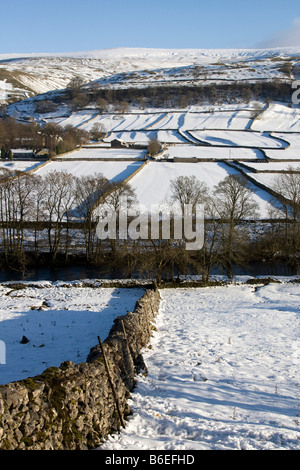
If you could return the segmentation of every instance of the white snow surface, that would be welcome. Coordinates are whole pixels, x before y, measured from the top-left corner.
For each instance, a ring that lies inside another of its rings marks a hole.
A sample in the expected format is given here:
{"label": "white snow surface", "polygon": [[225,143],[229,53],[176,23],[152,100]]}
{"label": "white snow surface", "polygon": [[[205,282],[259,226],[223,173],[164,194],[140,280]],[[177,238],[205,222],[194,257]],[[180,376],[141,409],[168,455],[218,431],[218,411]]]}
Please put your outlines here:
{"label": "white snow surface", "polygon": [[219,145],[226,146],[238,146],[242,147],[246,146],[256,148],[254,147],[265,148],[284,148],[288,146],[288,144],[276,139],[262,133],[253,132],[245,131],[238,131],[224,130],[220,131],[208,130],[203,130],[199,131],[190,131],[191,135],[200,141],[217,146]]}
{"label": "white snow surface", "polygon": [[173,159],[180,158],[203,160],[241,160],[239,161],[248,160],[254,160],[264,157],[260,150],[251,148],[240,148],[225,146],[204,146],[187,144],[189,145],[179,145],[169,146],[162,155],[162,158],[169,158]]}
{"label": "white snow surface", "polygon": [[179,85],[196,81],[200,83],[212,83],[216,80],[225,82],[240,80],[271,80],[275,79],[288,80],[289,76],[281,70],[280,66],[288,59],[297,64],[300,48],[252,49],[171,49],[137,48],[117,48],[101,50],[63,53],[0,54],[0,69],[4,69],[4,74],[8,73],[8,80],[16,79],[17,83],[0,80],[0,100],[6,102],[8,95],[14,95],[19,99],[32,95],[65,88],[73,77],[80,75],[86,83],[93,82],[98,83],[103,86],[124,87],[137,86],[149,86],[154,80],[157,84],[171,82]]}
{"label": "white snow surface", "polygon": [[18,53],[0,54],[0,60],[6,60],[16,58],[57,57],[61,57],[109,59],[135,58],[144,59],[148,62],[152,58],[156,60],[168,60],[173,61],[177,59],[181,60],[186,57],[190,62],[191,58],[207,60],[209,62],[212,58],[221,60],[225,59],[238,59],[242,57],[251,59],[258,58],[262,59],[266,57],[282,57],[300,55],[300,47],[289,47],[257,49],[203,49],[185,48],[187,49],[155,48],[123,47],[84,51],[75,51],[60,53],[47,53],[43,52],[37,53]]}
{"label": "white snow surface", "polygon": [[28,171],[36,169],[42,164],[45,162],[41,161],[37,161],[27,160],[29,161],[23,160],[15,160],[11,161],[0,161],[0,169],[4,168],[13,171],[13,172],[18,171]]}
{"label": "white snow surface", "polygon": [[[59,367],[63,361],[71,361],[75,363],[85,362],[91,348],[99,343],[96,336],[100,336],[102,341],[106,339],[116,317],[134,309],[136,301],[143,295],[143,289],[139,288],[79,287],[75,287],[72,283],[40,281],[33,286],[29,286],[24,289],[12,290],[9,286],[4,284],[0,286],[1,305],[0,310],[0,338],[6,345],[6,364],[0,363],[0,384],[4,384],[40,374],[49,367]],[[19,344],[24,334],[30,341],[26,344]]]}
{"label": "white snow surface", "polygon": [[300,132],[300,119],[299,121],[300,111],[299,106],[291,106],[284,104],[274,102],[276,103],[270,103],[267,109],[252,123],[251,128],[252,130],[261,131],[273,131],[296,132]]}
{"label": "white snow surface", "polygon": [[[300,160],[300,133],[280,133],[272,132],[272,136],[276,138],[280,138],[285,140],[289,145],[281,151],[269,149],[266,149],[265,152],[266,156],[270,159],[275,160],[279,159],[284,160]],[[300,117],[299,113],[298,120]]]}
{"label": "white snow surface", "polygon": [[263,162],[246,162],[242,164],[245,165],[250,169],[259,172],[285,172],[289,169],[295,171],[300,172],[300,162],[280,161],[268,161],[267,163]]}
{"label": "white snow surface", "polygon": [[127,160],[144,159],[147,150],[139,149],[123,148],[119,149],[107,148],[101,148],[100,145],[97,149],[97,144],[93,145],[95,146],[81,148],[62,157],[65,160],[71,159],[82,160],[95,160],[100,159],[111,160],[113,161],[118,159],[123,160],[129,159]]}
{"label": "white snow surface", "polygon": [[121,433],[110,436],[98,450],[300,450],[300,432],[299,414],[300,360],[300,292],[299,285],[282,282],[257,287],[243,284],[216,287],[168,289],[160,290],[161,300],[160,310],[155,323],[156,329],[151,340],[151,348],[145,348],[143,354],[149,375],[139,375],[129,403],[133,412]]}
{"label": "white snow surface", "polygon": [[[213,191],[216,185],[226,177],[233,174],[239,174],[239,171],[234,169],[222,162],[176,163],[163,161],[161,162],[149,162],[141,171],[134,175],[130,181],[130,185],[135,191],[137,200],[141,209],[146,211],[151,209],[151,206],[163,207],[171,207],[171,180],[181,176],[194,176],[199,180],[204,182],[210,191]],[[250,186],[253,191],[253,199],[258,204],[259,210],[259,214],[258,218],[268,218],[272,209],[270,202],[271,197],[268,193],[250,183]]]}
{"label": "white snow surface", "polygon": [[78,177],[83,176],[88,176],[96,174],[101,174],[111,181],[122,181],[132,174],[142,163],[138,161],[92,161],[94,160],[86,161],[82,160],[74,161],[70,161],[66,160],[62,161],[54,160],[42,167],[37,169],[36,174],[43,176],[53,171],[66,172]]}

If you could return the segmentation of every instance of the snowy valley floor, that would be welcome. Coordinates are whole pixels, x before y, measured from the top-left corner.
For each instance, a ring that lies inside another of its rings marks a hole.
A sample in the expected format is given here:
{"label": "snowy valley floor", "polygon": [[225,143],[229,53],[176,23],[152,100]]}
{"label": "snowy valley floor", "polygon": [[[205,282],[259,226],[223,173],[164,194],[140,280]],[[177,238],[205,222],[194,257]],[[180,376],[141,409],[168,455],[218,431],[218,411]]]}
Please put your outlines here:
{"label": "snowy valley floor", "polygon": [[300,397],[300,285],[284,282],[255,286],[243,284],[223,287],[161,289],[161,305],[150,347],[143,352],[148,371],[148,376],[140,375],[130,401],[132,412],[125,429],[107,439],[98,450],[283,450],[300,450],[300,419],[299,415]]}

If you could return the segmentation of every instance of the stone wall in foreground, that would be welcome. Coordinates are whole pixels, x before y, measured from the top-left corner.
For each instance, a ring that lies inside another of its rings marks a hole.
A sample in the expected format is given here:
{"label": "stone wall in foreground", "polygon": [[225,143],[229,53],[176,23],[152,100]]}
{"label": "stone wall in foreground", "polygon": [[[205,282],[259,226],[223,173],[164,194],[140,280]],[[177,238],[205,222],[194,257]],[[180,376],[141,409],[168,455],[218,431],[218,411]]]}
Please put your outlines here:
{"label": "stone wall in foreground", "polygon": [[134,311],[116,319],[108,337],[102,344],[103,354],[101,348],[101,342],[91,349],[86,362],[78,364],[63,362],[60,367],[49,368],[38,376],[0,386],[0,450],[77,450],[91,449],[101,445],[102,440],[122,426],[126,417],[131,412],[127,402],[135,383],[136,375],[145,369],[141,351],[149,342],[154,327],[153,323],[159,307],[159,292],[155,289],[146,291],[136,304]]}

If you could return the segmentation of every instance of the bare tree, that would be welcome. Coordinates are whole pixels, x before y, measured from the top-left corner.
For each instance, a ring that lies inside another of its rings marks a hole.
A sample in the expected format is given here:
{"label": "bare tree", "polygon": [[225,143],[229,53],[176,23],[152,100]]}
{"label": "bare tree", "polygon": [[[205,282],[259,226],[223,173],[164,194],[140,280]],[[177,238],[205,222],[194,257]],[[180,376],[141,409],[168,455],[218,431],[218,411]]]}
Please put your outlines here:
{"label": "bare tree", "polygon": [[207,201],[208,193],[208,188],[205,182],[199,180],[194,176],[180,176],[175,179],[171,180],[170,184],[171,194],[171,202],[178,202],[183,213],[184,205],[192,205],[193,212],[197,204],[203,204]]}
{"label": "bare tree", "polygon": [[[129,209],[137,202],[136,195],[134,190],[129,183],[125,183],[122,181],[118,181],[114,182],[111,182],[109,191],[104,195],[103,199],[103,207],[109,212],[115,214],[116,218],[116,233],[120,235],[122,240],[125,235],[124,233],[120,234],[120,232],[126,228],[124,227],[121,228],[119,223],[120,219],[125,211],[127,215]],[[117,252],[116,251],[116,244],[117,236],[116,239],[111,240],[111,248],[113,253]],[[126,218],[126,224],[130,219],[130,217]],[[120,243],[126,243],[126,239],[125,241]],[[127,226],[128,229],[128,223]]]}
{"label": "bare tree", "polygon": [[37,259],[40,251],[40,236],[42,225],[46,220],[44,208],[45,208],[45,201],[47,197],[47,187],[44,178],[35,174],[33,181],[34,185],[32,191],[32,200],[31,215],[33,223],[34,243],[34,252]]}
{"label": "bare tree", "polygon": [[219,260],[219,251],[220,247],[219,244],[222,232],[220,218],[219,219],[215,198],[211,194],[207,199],[205,206],[204,233],[203,248],[196,254],[197,265],[200,270],[202,277],[202,281],[206,283],[209,281],[210,275],[213,265],[218,264]]}
{"label": "bare tree", "polygon": [[300,239],[299,227],[300,211],[300,167],[296,170],[291,167],[288,167],[287,172],[277,177],[274,185],[274,189],[278,195],[278,197],[273,199],[274,204],[285,217],[286,222],[285,225],[285,234],[284,238],[287,251],[291,254],[297,250]]}
{"label": "bare tree", "polygon": [[95,241],[96,233],[93,212],[96,204],[99,203],[106,193],[111,187],[110,181],[101,174],[77,177],[75,181],[75,196],[76,208],[73,214],[82,221],[86,255],[88,261],[92,260],[95,255]]}
{"label": "bare tree", "polygon": [[114,210],[117,214],[121,208],[121,204],[122,200],[126,200],[127,208],[129,208],[136,202],[136,198],[135,191],[129,183],[125,183],[122,181],[115,181],[110,183],[110,190],[106,193],[105,198],[105,204],[112,210]]}
{"label": "bare tree", "polygon": [[171,203],[179,202],[183,214],[184,206],[188,204],[192,206],[193,213],[195,213],[195,208],[198,203],[204,205],[204,231],[203,244],[202,248],[192,255],[189,260],[190,264],[195,259],[196,266],[200,271],[204,282],[208,281],[213,264],[218,261],[219,255],[217,247],[217,243],[220,238],[221,232],[221,226],[215,198],[210,192],[205,182],[200,181],[194,176],[181,176],[171,181]]}
{"label": "bare tree", "polygon": [[2,247],[5,255],[6,261],[9,259],[9,255],[13,250],[14,234],[13,229],[13,225],[15,209],[15,203],[13,193],[13,177],[14,173],[10,170],[2,167],[0,177],[0,207],[1,215],[0,213],[2,230],[1,236],[2,240]]}
{"label": "bare tree", "polygon": [[116,101],[115,104],[115,110],[120,113],[124,113],[128,112],[130,106],[128,102],[124,100],[120,101]]}
{"label": "bare tree", "polygon": [[[64,172],[52,171],[45,176],[45,180],[47,196],[44,203],[45,216],[47,217],[48,227],[48,236],[49,250],[53,261],[55,261],[60,247],[64,223],[65,223],[67,232],[67,240],[69,240],[68,235],[69,212],[74,208],[74,178],[70,173]],[[68,255],[68,248],[69,244],[67,241],[65,252],[66,258]]]}
{"label": "bare tree", "polygon": [[33,192],[35,180],[33,175],[21,172],[11,172],[4,169],[1,171],[0,186],[0,209],[2,233],[2,247],[6,261],[10,267],[24,273],[26,265],[25,242],[24,238],[26,222],[30,221],[32,216],[32,208],[34,204],[34,196]]}
{"label": "bare tree", "polygon": [[90,136],[92,140],[97,141],[98,141],[104,137],[105,137],[106,133],[106,131],[104,125],[101,123],[94,123],[90,131]]}
{"label": "bare tree", "polygon": [[233,275],[232,268],[233,263],[238,261],[237,255],[238,251],[233,248],[238,239],[236,231],[237,226],[243,219],[250,218],[255,219],[258,214],[258,206],[253,197],[253,191],[245,177],[241,175],[229,175],[217,185],[215,186],[214,195],[216,199],[216,208],[219,216],[222,222],[223,263],[226,268],[228,275],[231,279]]}
{"label": "bare tree", "polygon": [[41,130],[41,135],[43,136],[44,140],[44,146],[48,149],[54,154],[56,153],[56,147],[58,143],[62,138],[62,129],[59,125],[55,123],[50,122],[45,124]]}
{"label": "bare tree", "polygon": [[105,113],[103,112],[107,111],[109,105],[108,101],[104,98],[102,97],[98,97],[96,101],[96,106],[100,113]]}

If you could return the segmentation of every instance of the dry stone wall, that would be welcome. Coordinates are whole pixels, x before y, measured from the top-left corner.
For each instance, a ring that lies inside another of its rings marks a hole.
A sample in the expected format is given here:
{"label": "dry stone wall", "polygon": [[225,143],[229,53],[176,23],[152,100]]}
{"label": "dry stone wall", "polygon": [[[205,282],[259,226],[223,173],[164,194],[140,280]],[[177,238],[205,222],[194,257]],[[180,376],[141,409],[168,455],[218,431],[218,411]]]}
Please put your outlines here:
{"label": "dry stone wall", "polygon": [[[108,337],[102,345],[101,341],[91,349],[86,362],[78,364],[63,362],[60,367],[49,368],[38,376],[0,386],[0,450],[85,450],[100,446],[103,439],[120,428],[130,411],[128,399],[135,385],[136,375],[146,369],[141,350],[148,345],[154,326],[154,320],[159,307],[159,293],[156,288],[147,291],[136,304],[134,311],[116,319]],[[106,365],[110,366],[108,371]]]}

